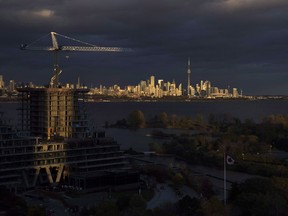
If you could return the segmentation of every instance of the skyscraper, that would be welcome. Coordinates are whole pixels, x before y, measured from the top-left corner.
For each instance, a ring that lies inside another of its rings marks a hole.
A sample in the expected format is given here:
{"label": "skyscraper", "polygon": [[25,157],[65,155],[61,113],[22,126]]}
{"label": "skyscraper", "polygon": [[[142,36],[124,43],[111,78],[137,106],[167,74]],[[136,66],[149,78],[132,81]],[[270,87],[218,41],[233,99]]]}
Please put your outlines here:
{"label": "skyscraper", "polygon": [[150,76],[150,85],[151,87],[155,87],[155,76]]}
{"label": "skyscraper", "polygon": [[187,95],[190,96],[190,76],[191,72],[190,65],[190,58],[188,58],[188,68],[187,72],[188,76],[187,85]]}
{"label": "skyscraper", "polygon": [[80,82],[80,76],[78,76],[77,84],[76,85],[76,89],[79,89],[81,85]]}
{"label": "skyscraper", "polygon": [[0,89],[3,89],[5,87],[4,84],[3,75],[0,75]]}
{"label": "skyscraper", "polygon": [[10,92],[14,92],[16,90],[15,85],[15,81],[14,80],[10,80],[9,83],[8,89]]}

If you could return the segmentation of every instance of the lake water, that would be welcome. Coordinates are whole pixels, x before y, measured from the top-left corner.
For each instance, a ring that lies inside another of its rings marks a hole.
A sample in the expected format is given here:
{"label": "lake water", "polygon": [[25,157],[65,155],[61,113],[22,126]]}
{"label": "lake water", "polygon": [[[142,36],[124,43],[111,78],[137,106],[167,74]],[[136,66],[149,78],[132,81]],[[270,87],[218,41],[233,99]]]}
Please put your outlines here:
{"label": "lake water", "polygon": [[[193,118],[200,114],[207,118],[211,114],[219,115],[220,114],[227,114],[228,116],[240,118],[242,120],[249,118],[259,121],[266,116],[273,114],[281,114],[288,115],[288,100],[260,100],[252,101],[233,100],[229,101],[204,101],[182,102],[112,102],[90,103],[86,103],[87,110],[90,120],[95,123],[93,124],[100,128],[107,122],[112,123],[127,117],[132,110],[142,110],[144,113],[146,118],[150,118],[162,112],[165,112],[170,115],[175,114],[179,116],[189,116]],[[151,133],[152,129],[131,130],[119,129],[106,129],[106,133],[110,136],[114,137],[124,150],[131,147],[139,151],[149,151],[148,144],[152,142],[163,142],[160,140],[156,140],[146,135]],[[5,117],[11,120],[11,123],[17,123],[17,103],[0,103],[0,110],[4,111]]]}
{"label": "lake water", "polygon": [[208,117],[210,113],[215,115],[222,114],[226,114],[230,116],[239,118],[243,120],[249,118],[259,121],[264,117],[273,114],[288,114],[288,100],[268,100],[248,101],[236,100],[234,101],[206,101],[184,102],[119,102],[97,103],[87,103],[87,109],[91,117],[93,118],[96,125],[104,125],[105,121],[112,123],[128,116],[131,111],[136,110],[142,110],[144,113],[146,118],[150,118],[157,114],[164,112],[168,114],[175,114],[181,116],[187,116],[196,117],[199,113],[205,117]]}

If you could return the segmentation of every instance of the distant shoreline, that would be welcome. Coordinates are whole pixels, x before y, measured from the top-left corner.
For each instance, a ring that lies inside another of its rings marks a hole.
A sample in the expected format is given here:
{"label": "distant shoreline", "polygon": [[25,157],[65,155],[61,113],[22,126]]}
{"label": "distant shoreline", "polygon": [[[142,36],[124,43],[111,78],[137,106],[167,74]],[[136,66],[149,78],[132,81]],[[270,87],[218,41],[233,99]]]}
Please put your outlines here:
{"label": "distant shoreline", "polygon": [[[246,97],[230,98],[191,98],[179,97],[159,98],[144,98],[138,99],[110,97],[100,98],[95,99],[93,98],[89,98],[85,100],[85,102],[92,103],[99,103],[120,102],[170,102],[181,102],[185,103],[194,102],[203,102],[224,101],[250,101],[269,100],[273,100],[277,101],[288,100],[288,96],[244,96]],[[16,103],[21,101],[21,99],[9,98],[0,98],[0,103]]]}
{"label": "distant shoreline", "polygon": [[88,100],[85,102],[92,103],[100,103],[119,102],[136,102],[134,103],[141,102],[149,102],[153,103],[158,102],[180,102],[184,103],[197,102],[204,102],[223,101],[256,101],[267,100],[274,101],[272,100],[279,101],[288,100],[288,96],[284,96],[286,97],[278,97],[272,98],[268,97],[254,98],[199,98],[187,99],[181,98],[170,99],[172,98],[166,99],[161,98],[159,99],[124,99],[118,98],[106,99]]}

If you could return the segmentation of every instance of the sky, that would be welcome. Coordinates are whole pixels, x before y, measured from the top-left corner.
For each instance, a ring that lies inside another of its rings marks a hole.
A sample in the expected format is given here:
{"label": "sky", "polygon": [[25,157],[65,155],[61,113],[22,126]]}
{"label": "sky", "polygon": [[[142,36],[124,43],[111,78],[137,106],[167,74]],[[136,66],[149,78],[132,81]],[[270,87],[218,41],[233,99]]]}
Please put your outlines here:
{"label": "sky", "polygon": [[[47,42],[46,46],[52,46],[48,35],[52,31],[90,43],[101,46],[124,47],[130,48],[134,51],[118,53],[112,52],[107,53],[99,52],[72,52],[60,54],[60,65],[62,72],[59,79],[63,83],[76,83],[79,75],[82,83],[88,86],[110,85],[117,84],[123,87],[127,85],[137,85],[140,80],[147,80],[152,74],[158,79],[182,83],[185,88],[187,84],[187,63],[189,56],[191,60],[191,84],[194,85],[202,80],[212,81],[212,85],[220,88],[235,87],[242,90],[245,95],[288,95],[288,0],[129,0],[20,0],[0,0],[0,25],[1,33],[0,72],[7,83],[11,79],[24,82],[32,82],[36,84],[47,84],[52,76],[53,66],[53,58],[51,52],[39,51],[23,51],[19,49],[20,44],[30,44],[40,38],[41,45]],[[63,41],[63,45],[69,45],[70,41]]]}

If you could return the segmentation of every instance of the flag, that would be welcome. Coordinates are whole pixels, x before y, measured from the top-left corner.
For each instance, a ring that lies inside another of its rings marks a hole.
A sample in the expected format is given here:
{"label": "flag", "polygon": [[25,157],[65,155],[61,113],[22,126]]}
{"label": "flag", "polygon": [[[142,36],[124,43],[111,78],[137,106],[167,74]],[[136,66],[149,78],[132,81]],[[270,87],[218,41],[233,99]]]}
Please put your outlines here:
{"label": "flag", "polygon": [[235,161],[231,156],[227,155],[226,157],[226,161],[228,165],[232,165],[236,162]]}

